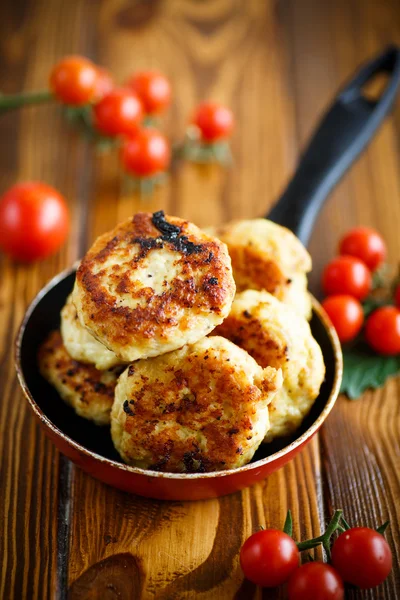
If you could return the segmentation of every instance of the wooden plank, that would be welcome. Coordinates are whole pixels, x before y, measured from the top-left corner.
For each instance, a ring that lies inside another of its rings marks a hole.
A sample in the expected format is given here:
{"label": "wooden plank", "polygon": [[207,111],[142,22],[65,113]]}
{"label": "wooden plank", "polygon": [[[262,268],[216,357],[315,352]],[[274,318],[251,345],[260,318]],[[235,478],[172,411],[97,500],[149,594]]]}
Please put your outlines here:
{"label": "wooden plank", "polygon": [[[32,417],[17,383],[13,359],[13,340],[27,305],[44,283],[77,257],[80,231],[85,221],[79,194],[81,163],[88,163],[84,142],[78,142],[75,135],[68,133],[56,107],[46,106],[6,114],[0,119],[1,191],[18,180],[43,180],[59,189],[67,199],[72,212],[72,234],[67,245],[55,256],[41,263],[30,266],[16,265],[1,255],[1,289],[0,349],[1,355],[0,385],[2,390],[0,413],[0,598],[39,599],[53,598],[59,584],[57,570],[57,532],[62,530],[64,515],[59,509],[64,489],[59,485],[60,458],[55,448],[44,436]],[[9,93],[46,87],[50,69],[57,58],[69,51],[74,44],[83,42],[83,46],[88,52],[87,37],[83,38],[82,18],[89,16],[89,11],[75,4],[39,1],[34,3],[12,2],[2,6],[1,30],[2,48],[0,63],[1,90]]]}
{"label": "wooden plank", "polygon": [[[68,131],[53,108],[32,109],[0,119],[1,189],[19,179],[42,178],[65,193],[74,212],[71,241],[57,257],[31,267],[16,266],[1,257],[0,382],[4,391],[0,409],[0,598],[64,598],[68,581],[71,598],[195,598],[284,598],[283,592],[262,592],[242,579],[237,553],[243,540],[260,525],[281,526],[287,507],[294,512],[296,538],[317,535],[322,521],[333,507],[343,506],[350,521],[372,525],[390,516],[393,525],[388,540],[399,552],[399,439],[398,382],[393,381],[383,390],[354,403],[341,399],[322,433],[297,459],[259,485],[227,498],[195,503],[166,503],[136,498],[104,486],[69,465],[44,438],[28,413],[15,380],[10,345],[26,305],[46,280],[81,254],[97,235],[136,211],[162,209],[190,218],[200,225],[261,214],[276,197],[294,166],[299,151],[336,88],[353,69],[390,39],[400,42],[397,1],[378,2],[358,0],[324,3],[309,0],[263,3],[253,0],[241,4],[233,1],[124,3],[114,0],[106,2],[53,3],[9,3],[0,21],[3,42],[0,67],[3,92],[41,87],[55,58],[73,49],[99,59],[122,80],[135,68],[157,66],[171,77],[175,92],[174,106],[165,122],[165,130],[176,139],[182,135],[189,112],[199,99],[211,96],[232,105],[239,124],[232,143],[237,165],[232,171],[186,165],[176,172],[168,185],[146,203],[122,190],[116,156],[97,157],[91,171],[91,150]],[[377,226],[387,238],[392,261],[399,255],[399,204],[398,141],[400,105],[344,182],[339,186],[323,213],[311,243],[315,268],[311,283],[317,289],[322,265],[332,256],[341,231],[360,221]],[[349,597],[395,599],[399,585],[398,555],[392,577],[381,589]],[[86,228],[88,196],[91,210]]]}
{"label": "wooden plank", "polygon": [[[258,598],[256,587],[243,580],[238,561],[239,549],[244,540],[260,526],[282,526],[287,508],[291,506],[294,513],[296,538],[318,535],[318,508],[313,490],[321,467],[313,462],[318,455],[318,441],[314,440],[312,447],[289,465],[262,483],[244,491],[224,498],[202,502],[187,503],[152,501],[127,495],[96,482],[77,470],[74,487],[75,507],[71,534],[70,567],[70,599],[87,598],[89,585],[92,593],[105,593],[103,571],[117,559],[117,564],[124,561],[126,552],[134,557],[144,598],[233,598]],[[124,594],[125,580],[117,581],[117,577],[110,579],[114,592]]]}
{"label": "wooden plank", "polygon": [[[399,381],[390,381],[382,391],[368,392],[358,401],[351,402],[342,397],[322,431],[321,438],[325,496],[329,510],[342,507],[350,523],[373,527],[390,518],[391,525],[387,538],[394,552],[394,569],[387,581],[377,589],[363,592],[349,591],[348,598],[389,599],[400,597],[399,547],[400,449],[400,416],[398,408]],[[297,121],[301,125],[300,142],[304,141],[317,114],[339,84],[346,79],[359,64],[382,50],[389,41],[400,43],[398,8],[396,2],[381,3],[343,0],[333,3],[316,3],[312,0],[304,0],[300,3],[292,1],[289,13],[294,28],[292,54],[297,85],[296,104]],[[378,228],[388,243],[390,261],[396,264],[400,251],[398,225],[400,218],[400,183],[398,142],[400,106],[398,101],[393,116],[388,119],[368,148],[336,190],[320,217],[311,242],[311,249],[314,260],[313,285],[317,289],[322,267],[334,255],[339,236],[353,225],[364,224]]]}
{"label": "wooden plank", "polygon": [[[100,17],[100,60],[123,80],[134,67],[158,67],[171,78],[176,99],[165,128],[175,139],[183,133],[187,118],[197,101],[208,96],[219,98],[233,107],[238,123],[233,142],[236,167],[228,172],[216,167],[181,166],[168,185],[149,201],[122,193],[115,157],[100,157],[96,164],[96,183],[91,202],[90,240],[138,210],[155,210],[160,208],[191,219],[201,226],[231,218],[262,215],[278,194],[293,164],[295,143],[291,136],[292,102],[285,92],[285,73],[279,29],[272,3],[249,2],[239,7],[236,3],[219,1],[206,5],[189,2],[162,4],[139,23],[134,9],[124,8],[122,18],[120,3],[107,2]],[[166,503],[136,498],[105,486],[79,471],[75,475],[69,568],[70,598],[106,597],[105,580],[114,593],[128,598],[126,572],[134,575],[137,598],[197,598],[207,600],[218,598],[261,598],[261,592],[243,579],[237,558],[243,540],[261,525],[282,526],[288,506],[294,511],[296,537],[318,535],[322,504],[319,444],[316,438],[299,458],[261,484],[229,497],[197,503]]]}

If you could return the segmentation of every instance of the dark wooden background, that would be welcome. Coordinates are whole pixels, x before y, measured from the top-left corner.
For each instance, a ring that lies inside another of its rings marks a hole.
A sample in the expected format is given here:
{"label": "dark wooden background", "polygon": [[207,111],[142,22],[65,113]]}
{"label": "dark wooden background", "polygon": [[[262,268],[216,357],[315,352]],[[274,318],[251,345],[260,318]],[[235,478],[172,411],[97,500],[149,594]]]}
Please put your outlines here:
{"label": "dark wooden background", "polygon": [[[97,599],[221,599],[284,598],[283,594],[260,590],[243,579],[237,557],[243,540],[260,525],[281,526],[288,506],[293,512],[296,537],[316,535],[334,508],[343,507],[350,523],[372,525],[390,518],[392,524],[387,536],[394,553],[395,570],[378,591],[350,592],[348,598],[399,599],[400,429],[399,380],[392,380],[382,389],[352,403],[341,397],[321,433],[294,461],[257,486],[219,500],[191,503],[168,503],[139,499],[107,487],[74,468],[45,438],[31,416],[17,384],[13,361],[13,337],[29,301],[50,277],[82,255],[96,236],[137,210],[165,208],[170,213],[190,218],[200,226],[237,217],[252,217],[265,213],[294,169],[301,148],[340,83],[364,60],[391,42],[400,43],[400,5],[398,0],[246,0],[171,1],[89,0],[15,0],[2,2],[0,20],[0,89],[4,92],[45,88],[51,65],[65,53],[82,53],[111,69],[122,81],[133,69],[156,67],[168,74],[174,86],[174,103],[164,127],[176,139],[183,134],[188,113],[201,98],[212,97],[232,106],[238,122],[232,144],[236,165],[231,171],[185,165],[146,206],[137,198],[123,194],[115,155],[99,156],[62,122],[57,107],[37,107],[0,117],[0,192],[17,180],[40,179],[59,188],[68,199],[74,224],[69,242],[56,257],[29,267],[16,265],[1,256],[0,303],[0,599]],[[393,114],[330,199],[319,220],[310,247],[315,267],[310,281],[315,290],[322,266],[333,254],[340,233],[354,224],[374,225],[385,235],[393,263],[400,257],[400,101]]]}

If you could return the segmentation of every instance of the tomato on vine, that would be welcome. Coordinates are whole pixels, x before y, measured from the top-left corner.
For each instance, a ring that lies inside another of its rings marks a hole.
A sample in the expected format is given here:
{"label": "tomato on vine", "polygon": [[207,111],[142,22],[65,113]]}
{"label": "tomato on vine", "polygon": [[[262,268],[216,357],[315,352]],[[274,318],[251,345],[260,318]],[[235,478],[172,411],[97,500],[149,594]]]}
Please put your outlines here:
{"label": "tomato on vine", "polygon": [[322,277],[322,285],[326,295],[343,294],[347,294],[362,301],[370,292],[372,288],[372,280],[371,273],[363,262],[358,259],[351,256],[339,256],[334,259],[325,267]]}
{"label": "tomato on vine", "polygon": [[364,320],[364,315],[362,306],[358,300],[348,295],[334,295],[328,297],[322,302],[322,306],[329,316],[341,342],[348,342],[355,338],[360,331]]}
{"label": "tomato on vine", "polygon": [[124,140],[121,150],[121,161],[124,168],[127,172],[135,176],[144,177],[150,176],[167,170],[170,161],[171,153],[169,144],[165,136],[155,129],[151,128],[142,128],[132,137]]}
{"label": "tomato on vine", "polygon": [[69,215],[66,202],[59,192],[47,184],[39,182],[25,182],[13,186],[6,191],[0,199],[0,248],[12,258],[19,261],[28,262],[47,257],[59,249],[66,239],[69,228]]}
{"label": "tomato on vine", "polygon": [[377,352],[384,355],[395,355],[400,353],[400,311],[397,307],[391,306],[384,306],[375,310],[367,319],[365,329],[365,337],[368,344]]}
{"label": "tomato on vine", "polygon": [[398,284],[395,289],[394,295],[394,299],[396,307],[400,309],[400,284]]}
{"label": "tomato on vine", "polygon": [[102,67],[97,67],[98,76],[95,89],[94,98],[93,97],[94,102],[98,102],[105,96],[111,92],[114,87],[114,81],[110,72],[106,69]]}
{"label": "tomato on vine", "polygon": [[216,102],[204,102],[198,106],[193,119],[193,123],[198,127],[202,139],[206,142],[214,142],[228,137],[232,132],[234,125],[234,119],[232,111],[228,108]]}
{"label": "tomato on vine", "polygon": [[[249,537],[242,547],[240,554],[240,563],[245,576],[254,583],[263,587],[275,587],[288,581],[288,600],[344,600],[344,580],[363,589],[377,586],[384,581],[390,572],[392,565],[392,553],[383,535],[390,522],[384,523],[375,530],[364,527],[351,528],[344,517],[342,509],[336,509],[323,533],[314,538],[295,543],[291,537],[293,529],[291,510],[287,512],[283,531],[275,529],[261,530]],[[324,549],[328,560],[331,564],[311,561],[299,567],[300,552],[311,550],[321,545]],[[332,538],[337,532],[341,532],[332,545]]]}
{"label": "tomato on vine", "polygon": [[343,581],[339,573],[331,566],[325,563],[319,562],[309,562],[298,568],[291,576],[288,583],[288,596],[289,600],[342,600],[345,598]]}
{"label": "tomato on vine", "polygon": [[58,62],[53,68],[50,75],[50,87],[56,98],[65,104],[79,106],[89,103],[94,99],[98,78],[98,69],[91,61],[84,57],[80,56],[67,56]]}
{"label": "tomato on vine", "polygon": [[144,71],[136,73],[128,80],[127,85],[134,90],[140,99],[143,105],[145,113],[151,115],[161,112],[167,108],[171,101],[171,88],[169,80],[161,73],[157,71]]}
{"label": "tomato on vine", "polygon": [[385,260],[387,251],[385,242],[380,234],[372,228],[364,227],[360,226],[352,229],[341,239],[339,246],[339,251],[341,255],[350,255],[359,259],[366,264],[368,268],[372,271],[376,270]]}
{"label": "tomato on vine", "polygon": [[137,131],[143,116],[143,109],[140,101],[136,94],[130,90],[123,88],[115,88],[103,97],[93,108],[94,122],[96,129],[106,136],[131,135]]}
{"label": "tomato on vine", "polygon": [[365,527],[351,528],[344,532],[335,540],[332,550],[332,562],[335,568],[340,574],[345,581],[363,589],[375,587],[384,581],[390,573],[392,566],[392,555],[391,550],[387,542],[383,536],[375,530]]}
{"label": "tomato on vine", "polygon": [[254,583],[263,587],[275,587],[287,581],[293,571],[297,569],[299,564],[299,551],[295,543],[291,537],[282,531],[275,529],[268,529],[259,531],[249,537],[245,542],[240,551],[240,563],[245,577]]}

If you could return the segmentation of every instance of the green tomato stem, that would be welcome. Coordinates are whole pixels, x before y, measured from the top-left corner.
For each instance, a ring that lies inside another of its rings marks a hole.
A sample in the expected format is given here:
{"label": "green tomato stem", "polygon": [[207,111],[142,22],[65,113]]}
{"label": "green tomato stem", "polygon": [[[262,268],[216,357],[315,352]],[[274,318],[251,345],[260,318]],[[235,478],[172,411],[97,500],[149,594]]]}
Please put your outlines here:
{"label": "green tomato stem", "polygon": [[56,99],[50,91],[46,90],[47,91],[31,92],[17,94],[7,95],[0,94],[0,113],[19,108],[24,106],[29,105],[41,104],[47,102],[51,102]]}
{"label": "green tomato stem", "polygon": [[299,551],[308,550],[316,547],[322,544],[327,556],[329,561],[331,556],[330,547],[330,539],[333,533],[339,529],[342,529],[340,522],[342,517],[343,511],[340,509],[336,510],[324,534],[312,539],[302,542],[298,542],[297,545]]}
{"label": "green tomato stem", "polygon": [[341,518],[341,525],[345,528],[343,529],[347,530],[351,528],[349,524],[342,515]]}
{"label": "green tomato stem", "polygon": [[323,541],[323,536],[318,536],[320,537],[315,538],[302,542],[297,542],[296,544],[299,550],[300,551],[312,549],[318,547]]}
{"label": "green tomato stem", "polygon": [[331,558],[330,543],[330,539],[333,533],[338,529],[339,525],[343,512],[344,511],[340,509],[336,510],[323,536],[323,546],[327,556],[328,562]]}
{"label": "green tomato stem", "polygon": [[376,529],[376,531],[382,535],[384,534],[386,530],[390,523],[391,522],[387,521],[386,522]]}
{"label": "green tomato stem", "polygon": [[[343,510],[338,508],[335,512],[325,532],[321,535],[315,538],[301,542],[295,542],[299,551],[309,550],[317,547],[322,544],[323,547],[326,554],[327,561],[331,562],[331,537],[336,531],[340,534],[345,532],[351,528],[350,526],[343,516]],[[291,530],[292,524],[290,511],[288,511],[285,523],[284,530],[286,533]],[[390,522],[388,520],[375,530],[383,535]]]}

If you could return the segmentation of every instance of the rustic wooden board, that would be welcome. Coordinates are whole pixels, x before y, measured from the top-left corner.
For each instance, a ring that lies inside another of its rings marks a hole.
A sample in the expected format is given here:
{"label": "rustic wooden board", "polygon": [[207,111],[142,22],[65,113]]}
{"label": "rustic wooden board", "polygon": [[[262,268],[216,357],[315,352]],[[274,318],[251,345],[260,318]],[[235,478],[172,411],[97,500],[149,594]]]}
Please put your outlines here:
{"label": "rustic wooden board", "polygon": [[[243,580],[237,556],[242,541],[261,525],[281,526],[288,506],[293,510],[296,537],[316,535],[333,508],[344,507],[350,522],[372,524],[390,517],[393,523],[388,538],[395,553],[396,570],[381,589],[362,594],[353,591],[349,597],[394,599],[399,588],[400,422],[397,381],[353,404],[341,398],[322,432],[296,459],[264,482],[242,492],[221,499],[195,503],[161,502],[135,498],[99,483],[72,466],[47,442],[27,411],[14,374],[11,343],[26,305],[47,279],[80,256],[96,236],[139,209],[165,209],[202,225],[265,213],[292,172],[301,148],[338,86],[358,64],[390,41],[400,42],[399,11],[397,0],[338,0],[334,4],[312,0],[248,1],[244,4],[233,0],[128,2],[123,0],[64,2],[39,0],[29,3],[13,2],[2,8],[0,70],[2,92],[43,87],[53,60],[70,51],[83,53],[110,68],[121,81],[135,68],[156,67],[166,72],[173,82],[175,99],[164,127],[175,140],[183,133],[188,115],[197,101],[209,96],[231,104],[239,123],[232,143],[236,166],[231,170],[186,165],[175,172],[168,184],[146,203],[123,189],[115,155],[99,156],[63,124],[55,107],[38,108],[10,114],[0,120],[0,189],[19,179],[43,179],[61,189],[69,200],[74,220],[71,240],[59,255],[33,267],[17,266],[1,257],[0,318],[1,381],[0,426],[0,598],[133,599],[236,599],[284,598],[284,593],[262,591]],[[315,267],[310,281],[317,290],[321,266],[332,256],[339,234],[357,222],[376,225],[387,238],[392,262],[400,255],[400,193],[399,156],[400,104],[357,164],[333,194],[320,219],[310,245]]]}
{"label": "rustic wooden board", "polygon": [[[0,178],[2,191],[17,180],[41,179],[62,190],[69,202],[73,218],[72,233],[68,243],[58,255],[38,265],[26,266],[16,265],[1,255],[0,317],[0,375],[2,395],[0,411],[0,599],[53,598],[63,582],[57,573],[57,563],[61,562],[63,546],[57,543],[57,533],[64,531],[63,494],[67,483],[69,464],[45,437],[31,417],[16,380],[13,357],[13,340],[27,305],[46,281],[82,254],[81,232],[85,230],[85,220],[87,191],[85,187],[88,156],[87,143],[78,142],[59,117],[59,108],[47,106],[6,114],[0,120]],[[49,70],[56,59],[76,45],[84,52],[90,52],[89,40],[84,34],[83,23],[91,18],[91,4],[69,6],[65,3],[49,3],[44,0],[36,3],[13,2],[3,4],[0,21],[2,46],[0,55],[1,91],[10,93],[23,89],[43,89],[46,85]]]}

